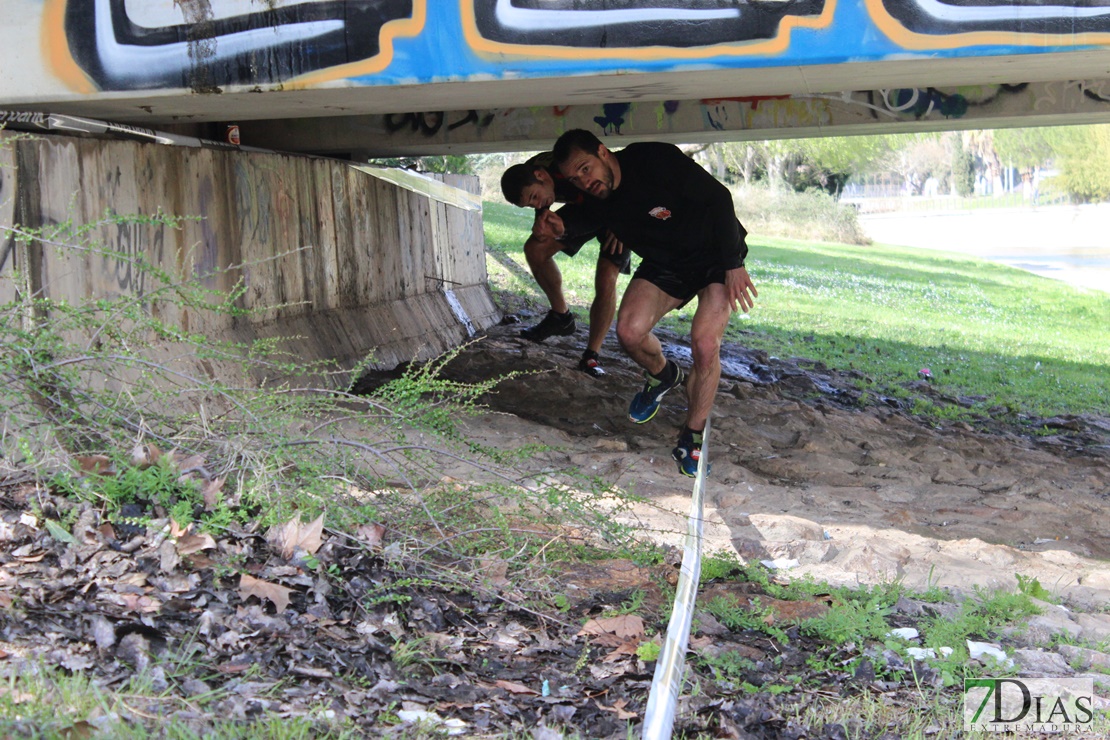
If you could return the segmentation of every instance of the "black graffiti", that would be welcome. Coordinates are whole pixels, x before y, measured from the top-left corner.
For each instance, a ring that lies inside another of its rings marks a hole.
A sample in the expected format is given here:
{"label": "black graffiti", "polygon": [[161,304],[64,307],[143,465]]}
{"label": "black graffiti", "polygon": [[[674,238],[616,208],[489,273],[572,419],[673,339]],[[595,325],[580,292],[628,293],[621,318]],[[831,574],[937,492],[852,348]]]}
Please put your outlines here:
{"label": "black graffiti", "polygon": [[47,128],[48,124],[48,115],[40,112],[12,111],[0,111],[0,126],[11,124],[21,124],[25,126],[31,126],[39,128]]}
{"label": "black graffiti", "polygon": [[160,27],[145,26],[142,18],[131,17],[126,0],[67,0],[64,28],[72,57],[103,90],[160,88],[188,88],[198,92],[218,92],[221,86],[275,83],[317,70],[371,58],[381,52],[380,36],[385,23],[413,17],[413,0],[321,0],[291,4],[259,3],[259,11],[223,16],[217,11],[238,12],[239,4],[223,8],[224,0],[173,3],[182,10],[184,22]]}
{"label": "black graffiti", "polygon": [[433,136],[442,128],[445,114],[441,112],[423,113],[388,114],[385,118],[386,129],[391,133],[395,133],[406,127],[410,127],[412,132],[420,132],[427,136]]}
{"label": "black graffiti", "polygon": [[613,133],[620,134],[620,129],[625,121],[624,115],[631,110],[631,103],[611,103],[603,105],[604,116],[598,116],[593,119],[596,124],[601,127],[605,134]]}
{"label": "black graffiti", "polygon": [[1088,99],[1103,103],[1110,103],[1110,96],[1104,95],[1089,88],[1085,85],[1081,85],[1082,94]]}
{"label": "black graffiti", "polygon": [[[909,31],[917,34],[939,36],[975,32],[1006,32],[1042,37],[1046,34],[1059,34],[1070,36],[1086,33],[1104,33],[1110,31],[1110,8],[1098,0],[1055,0],[1051,3],[1029,2],[1016,2],[1012,0],[962,0],[958,2],[942,2],[938,0],[882,0],[882,8],[889,17]],[[880,23],[885,19],[874,19]]]}
{"label": "black graffiti", "polygon": [[484,38],[501,43],[596,48],[636,48],[654,46],[681,48],[769,39],[779,36],[783,19],[789,16],[815,18],[823,12],[826,0],[800,0],[778,3],[731,0],[690,0],[681,4],[668,0],[473,0],[475,25]]}
{"label": "black graffiti", "polygon": [[[913,116],[919,120],[933,113],[937,113],[946,118],[959,118],[965,115],[969,108],[969,103],[963,95],[956,93],[946,93],[934,88],[903,88],[883,91],[885,107],[891,111]],[[874,91],[869,91],[870,102],[874,103]]]}
{"label": "black graffiti", "polygon": [[159,224],[117,223],[112,234],[111,251],[103,255],[102,265],[107,274],[113,275],[119,290],[140,297],[145,295],[149,271],[143,265],[158,265],[164,256],[165,227]]}
{"label": "black graffiti", "polygon": [[[387,131],[392,134],[407,128],[413,133],[420,133],[428,137],[435,136],[443,127],[446,120],[447,114],[441,110],[436,112],[428,112],[396,114],[385,114],[384,124]],[[447,124],[447,131],[453,131],[465,125],[472,124],[481,129],[489,126],[496,116],[492,111],[481,115],[477,110],[471,109],[462,117],[451,123]]]}

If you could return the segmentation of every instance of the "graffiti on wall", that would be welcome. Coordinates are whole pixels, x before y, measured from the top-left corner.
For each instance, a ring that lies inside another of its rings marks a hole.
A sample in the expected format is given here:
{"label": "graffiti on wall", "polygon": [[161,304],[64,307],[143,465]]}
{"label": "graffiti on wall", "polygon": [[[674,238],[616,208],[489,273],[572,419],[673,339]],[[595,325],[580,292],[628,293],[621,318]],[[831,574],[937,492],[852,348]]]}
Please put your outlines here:
{"label": "graffiti on wall", "polygon": [[890,37],[908,48],[952,48],[980,43],[995,44],[1014,43],[1038,46],[1107,42],[1110,31],[1110,6],[1102,0],[964,0],[958,2],[943,2],[939,0],[866,0],[868,11],[876,25]]}
{"label": "graffiti on wall", "polygon": [[773,39],[784,36],[792,26],[804,22],[810,25],[823,24],[830,20],[833,0],[800,0],[785,3],[772,0],[693,0],[683,3],[647,0],[463,0],[463,18],[471,22],[481,40],[495,44],[530,47],[571,47],[592,49],[648,49],[652,47],[682,48],[707,47]]}
{"label": "graffiti on wall", "polygon": [[319,0],[255,3],[250,0],[183,0],[171,3],[130,3],[125,0],[68,0],[65,4],[64,19],[66,50],[79,69],[102,90],[181,88],[207,93],[228,84],[262,84],[282,81],[327,68],[359,62],[380,56],[388,45],[389,35],[398,31],[397,22],[416,20],[416,4],[422,9],[424,0]]}
{"label": "graffiti on wall", "polygon": [[[390,138],[392,146],[401,147],[407,142],[451,144],[456,133],[468,142],[485,135],[501,141],[526,141],[540,149],[570,128],[586,128],[618,147],[622,138],[666,137],[676,133],[704,132],[710,134],[748,132],[747,138],[765,138],[792,128],[827,133],[850,133],[853,126],[870,125],[869,133],[879,131],[888,123],[893,131],[905,131],[901,124],[920,122],[942,122],[969,119],[989,128],[991,120],[1030,114],[1093,113],[1106,110],[1110,103],[1110,80],[971,85],[947,88],[929,87],[880,88],[836,93],[714,98],[687,101],[633,102],[524,108],[490,109],[478,112],[459,111],[381,116],[381,132]],[[451,130],[446,122],[466,122],[459,129]]]}
{"label": "graffiti on wall", "polygon": [[863,0],[858,9],[845,3],[834,25],[838,0],[436,0],[54,0],[43,0],[42,40],[50,69],[72,89],[82,92],[169,89],[215,92],[226,86],[276,85],[302,88],[340,80],[356,85],[407,84],[454,79],[612,71],[610,60],[623,60],[620,71],[677,67],[695,59],[725,66],[745,67],[744,57],[756,64],[790,65],[888,58],[892,52],[927,49],[957,56],[970,47],[1070,47],[1110,43],[1110,0]]}

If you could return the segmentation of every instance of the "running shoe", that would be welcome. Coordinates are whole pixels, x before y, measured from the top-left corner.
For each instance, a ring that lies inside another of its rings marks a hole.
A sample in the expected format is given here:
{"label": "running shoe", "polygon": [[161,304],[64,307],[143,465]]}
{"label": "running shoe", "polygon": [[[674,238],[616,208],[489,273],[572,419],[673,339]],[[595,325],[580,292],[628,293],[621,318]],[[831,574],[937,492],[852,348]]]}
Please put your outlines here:
{"label": "running shoe", "polygon": [[[679,472],[688,477],[696,477],[700,460],[703,437],[703,433],[684,428],[680,434],[677,445],[672,452],[672,456],[678,465]],[[708,466],[705,473],[709,473]]]}
{"label": "running shoe", "polygon": [[629,409],[629,419],[635,423],[641,424],[650,421],[656,414],[659,408],[661,400],[668,391],[682,383],[685,377],[681,368],[674,361],[668,360],[667,365],[673,367],[673,380],[669,383],[660,380],[645,371],[644,376],[646,381],[643,389],[632,399]]}
{"label": "running shoe", "polygon": [[524,338],[539,343],[552,336],[570,336],[576,331],[576,324],[572,311],[562,315],[552,310],[535,326],[522,330],[519,334]]}
{"label": "running shoe", "polygon": [[587,350],[583,355],[578,366],[579,370],[594,378],[599,378],[605,376],[607,372],[601,367],[599,355],[591,351]]}

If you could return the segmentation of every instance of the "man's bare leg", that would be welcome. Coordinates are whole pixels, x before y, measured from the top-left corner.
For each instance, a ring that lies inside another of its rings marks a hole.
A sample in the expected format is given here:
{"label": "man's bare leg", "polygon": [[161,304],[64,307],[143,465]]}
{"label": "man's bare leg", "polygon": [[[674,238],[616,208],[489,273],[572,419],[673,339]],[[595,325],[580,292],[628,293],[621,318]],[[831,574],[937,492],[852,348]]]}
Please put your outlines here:
{"label": "man's bare leg", "polygon": [[576,330],[576,321],[567,304],[562,289],[562,280],[561,273],[553,258],[554,254],[561,250],[562,245],[553,238],[539,237],[532,235],[525,244],[525,255],[537,283],[548,299],[551,309],[540,322],[521,331],[520,335],[524,338],[539,343],[552,336],[571,336]]}
{"label": "man's bare leg", "polygon": [[656,375],[664,370],[666,363],[660,342],[652,332],[653,328],[666,313],[678,306],[679,300],[670,296],[653,284],[644,279],[633,279],[624,293],[618,314],[617,329],[618,340],[626,353],[638,364],[650,373]]}
{"label": "man's bare leg", "polygon": [[561,273],[553,257],[562,249],[562,244],[554,239],[544,239],[533,236],[526,241],[524,248],[525,256],[531,271],[537,283],[547,298],[553,311],[560,314],[564,314],[569,310],[562,289],[562,282]]}
{"label": "man's bare leg", "polygon": [[698,305],[693,318],[691,333],[691,344],[693,363],[687,382],[688,409],[686,421],[687,428],[702,431],[714,402],[721,372],[720,349],[723,335],[732,313],[727,298],[727,292],[724,285],[712,283],[698,293]]}
{"label": "man's bare leg", "polygon": [[599,257],[595,274],[595,296],[590,308],[589,323],[589,335],[587,349],[595,353],[599,353],[604,339],[612,324],[616,311],[616,284],[620,269],[618,265],[603,257]]}

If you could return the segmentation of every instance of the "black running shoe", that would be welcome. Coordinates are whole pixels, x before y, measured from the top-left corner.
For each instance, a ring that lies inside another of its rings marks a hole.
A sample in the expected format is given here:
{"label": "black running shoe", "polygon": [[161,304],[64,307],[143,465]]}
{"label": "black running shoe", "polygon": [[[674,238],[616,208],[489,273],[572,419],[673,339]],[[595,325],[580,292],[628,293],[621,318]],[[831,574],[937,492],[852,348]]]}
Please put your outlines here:
{"label": "black running shoe", "polygon": [[578,369],[583,372],[592,377],[599,378],[607,375],[600,363],[600,359],[598,354],[591,351],[587,350],[579,362]]}
{"label": "black running shoe", "polygon": [[550,310],[545,318],[536,325],[520,332],[520,336],[538,343],[543,341],[552,336],[570,336],[576,331],[576,324],[573,313],[560,314]]}

